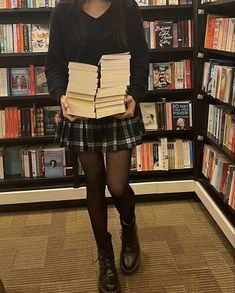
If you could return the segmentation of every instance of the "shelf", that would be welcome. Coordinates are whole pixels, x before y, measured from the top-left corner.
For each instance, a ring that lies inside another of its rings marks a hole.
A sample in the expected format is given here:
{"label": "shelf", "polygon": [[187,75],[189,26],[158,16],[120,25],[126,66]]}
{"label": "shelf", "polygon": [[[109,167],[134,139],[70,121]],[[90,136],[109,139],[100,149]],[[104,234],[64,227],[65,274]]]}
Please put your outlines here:
{"label": "shelf", "polygon": [[187,9],[193,9],[193,5],[153,5],[151,6],[139,6],[139,7],[141,11],[144,10],[142,11],[151,10],[177,10],[178,13],[178,10]]}
{"label": "shelf", "polygon": [[232,104],[225,103],[222,101],[218,99],[213,98],[211,95],[207,94],[205,94],[206,98],[207,98],[209,103],[223,106],[224,107],[229,110],[233,111],[234,113],[235,109],[235,106],[231,105]]}
{"label": "shelf", "polygon": [[189,129],[191,130],[168,130],[146,131],[146,133],[143,137],[144,142],[153,141],[157,139],[159,137],[166,137],[170,139],[171,138],[176,138],[189,139],[193,139],[194,133],[193,129]]}
{"label": "shelf", "polygon": [[[56,188],[73,187],[73,180],[72,176],[68,176],[51,178],[45,178],[41,177],[35,178],[25,178],[18,176],[9,176],[5,179],[0,181],[0,192],[9,191],[29,190],[36,189],[45,189]],[[161,181],[169,181],[169,177],[172,180],[193,180],[193,169],[177,169],[179,170],[159,171],[143,171],[139,172],[135,171],[131,171],[130,176],[130,183],[138,182]],[[80,175],[79,178],[81,186],[85,185],[84,175]]]}
{"label": "shelf", "polygon": [[40,137],[42,136],[37,136],[35,137],[28,137],[10,138],[1,138],[0,141],[0,145],[6,144],[9,145],[14,145],[31,144],[50,143],[52,143],[54,142],[54,136],[46,136]]}
{"label": "shelf", "polygon": [[154,180],[155,181],[166,181],[170,179],[171,180],[189,180],[193,179],[193,169],[191,168],[189,169],[177,169],[165,171],[131,171],[130,176],[130,182],[137,182],[141,181],[141,182]]}
{"label": "shelf", "polygon": [[0,9],[0,14],[6,14],[4,13],[8,14],[11,13],[11,14],[20,13],[45,13],[43,12],[47,13],[51,13],[53,10],[53,8],[15,8],[13,9]]}
{"label": "shelf", "polygon": [[50,101],[51,99],[49,95],[47,94],[43,95],[36,95],[26,96],[28,95],[22,96],[0,96],[0,102],[4,102],[21,101],[19,102],[27,100],[32,101],[32,100],[34,101],[38,101],[36,100],[40,101],[44,100],[45,101]]}
{"label": "shelf", "polygon": [[202,178],[198,179],[198,180],[209,193],[211,197],[214,201],[219,207],[222,211],[223,213],[235,228],[235,212],[228,204],[224,202],[224,195],[218,192],[217,191],[210,183],[208,179],[202,174]]}
{"label": "shelf", "polygon": [[33,57],[42,56],[46,56],[47,52],[25,52],[23,53],[0,53],[0,58],[5,58],[20,57]]}
{"label": "shelf", "polygon": [[211,144],[217,148],[219,152],[226,156],[228,159],[229,160],[233,163],[235,163],[235,153],[233,153],[226,147],[222,145],[219,145],[216,139],[209,133],[208,132],[205,138],[205,142]]}
{"label": "shelf", "polygon": [[214,8],[218,7],[218,8],[231,6],[235,6],[235,1],[233,0],[220,0],[218,1],[208,3],[200,4],[199,3],[199,8],[203,8],[206,9],[210,8]]}
{"label": "shelf", "polygon": [[211,55],[216,57],[217,58],[221,57],[221,56],[223,57],[230,58],[234,59],[235,58],[235,54],[234,52],[224,51],[212,49],[202,48],[204,49],[200,49],[199,52],[202,52],[206,54],[207,55]]}
{"label": "shelf", "polygon": [[184,100],[191,100],[193,96],[194,92],[194,90],[192,89],[178,89],[172,90],[164,89],[161,89],[157,90],[149,90],[146,95],[144,101],[145,103],[145,100],[158,97],[162,97],[167,98],[167,100],[177,101]]}
{"label": "shelf", "polygon": [[152,63],[157,62],[174,61],[186,59],[192,59],[193,55],[193,48],[165,48],[163,49],[149,49],[150,55],[150,62]]}
{"label": "shelf", "polygon": [[59,188],[72,187],[73,183],[72,176],[57,177],[51,178],[37,177],[39,178],[25,178],[18,176],[9,176],[5,179],[0,181],[0,192],[8,191],[6,192],[13,191],[25,190],[42,189]]}

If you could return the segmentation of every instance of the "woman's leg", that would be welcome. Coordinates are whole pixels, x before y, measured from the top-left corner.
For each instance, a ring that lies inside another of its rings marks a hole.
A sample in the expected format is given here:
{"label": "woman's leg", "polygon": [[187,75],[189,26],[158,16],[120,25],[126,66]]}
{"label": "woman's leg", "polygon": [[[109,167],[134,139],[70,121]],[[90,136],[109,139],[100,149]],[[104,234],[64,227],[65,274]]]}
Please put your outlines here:
{"label": "woman's leg", "polygon": [[105,195],[105,191],[106,179],[103,155],[102,153],[84,152],[79,152],[78,156],[83,168],[85,175],[87,190],[87,203],[88,211],[91,223],[96,240],[98,245],[101,246],[105,245],[104,240],[107,234],[107,205]]}
{"label": "woman's leg", "polygon": [[128,273],[133,273],[137,268],[140,262],[140,246],[139,244],[137,226],[135,220],[135,196],[133,191],[129,184],[129,176],[131,156],[131,150],[123,150],[119,151],[107,153],[107,184],[117,209],[120,215],[122,228],[122,245],[120,257],[120,265],[123,272]]}
{"label": "woman's leg", "polygon": [[110,192],[112,196],[116,207],[119,213],[121,218],[124,222],[128,224],[133,222],[135,206],[135,196],[133,191],[129,184],[129,179],[131,156],[131,150],[122,150],[120,151],[110,152],[106,154],[107,174],[107,184]]}
{"label": "woman's leg", "polygon": [[115,264],[113,249],[111,240],[111,236],[107,230],[107,207],[105,195],[106,176],[105,171],[103,155],[100,153],[86,152],[78,153],[78,156],[81,162],[85,175],[87,187],[87,202],[88,210],[92,226],[96,240],[98,249],[98,255],[100,271],[99,276],[99,291],[107,293],[112,292],[118,293],[120,290],[120,285],[116,269]]}

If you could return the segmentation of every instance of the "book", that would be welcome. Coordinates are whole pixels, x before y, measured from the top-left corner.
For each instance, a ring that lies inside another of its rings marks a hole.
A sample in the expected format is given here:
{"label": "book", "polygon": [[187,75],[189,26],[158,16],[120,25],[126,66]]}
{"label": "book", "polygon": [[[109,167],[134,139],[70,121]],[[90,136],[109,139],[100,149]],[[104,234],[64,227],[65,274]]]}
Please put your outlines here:
{"label": "book", "polygon": [[61,177],[64,175],[64,171],[63,171],[65,163],[64,160],[65,154],[64,156],[65,149],[63,148],[45,148],[44,151],[44,159],[45,173],[45,177]]}
{"label": "book", "polygon": [[46,106],[48,107],[44,107],[43,111],[44,125],[44,135],[54,135],[58,124],[60,120],[60,116],[61,110],[59,106]]}
{"label": "book", "polygon": [[173,102],[171,103],[172,117],[172,129],[175,130],[185,130],[190,129],[191,126],[192,128],[192,116],[191,103],[186,101],[184,102]]}
{"label": "book", "polygon": [[35,52],[46,52],[48,51],[49,43],[49,25],[47,24],[32,24],[32,36],[31,34],[32,40],[32,51]]}
{"label": "book", "polygon": [[35,66],[35,91],[36,95],[48,94],[48,87],[45,72],[45,67],[43,66]]}
{"label": "book", "polygon": [[15,96],[19,96],[28,95],[29,89],[29,84],[28,77],[29,79],[28,72],[28,68],[10,68],[10,87],[11,95]]}
{"label": "book", "polygon": [[173,88],[173,82],[174,78],[173,71],[172,63],[171,62],[168,62],[164,63],[153,63],[153,89],[169,89]]}
{"label": "book", "polygon": [[148,102],[150,103],[144,102],[146,103],[140,103],[141,114],[142,114],[145,130],[156,130],[158,129],[156,113],[156,104],[154,103]]}

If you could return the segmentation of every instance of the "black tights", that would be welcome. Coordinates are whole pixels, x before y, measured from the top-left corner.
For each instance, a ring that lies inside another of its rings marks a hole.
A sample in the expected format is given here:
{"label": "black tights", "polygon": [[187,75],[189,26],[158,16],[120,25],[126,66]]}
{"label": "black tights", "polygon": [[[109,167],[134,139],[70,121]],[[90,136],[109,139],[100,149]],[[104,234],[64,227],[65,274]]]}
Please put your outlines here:
{"label": "black tights", "polygon": [[122,150],[120,151],[110,152],[106,154],[106,171],[104,164],[103,154],[99,153],[87,152],[78,153],[79,160],[80,160],[85,173],[87,188],[87,201],[88,211],[94,234],[98,245],[102,247],[107,234],[107,205],[105,195],[105,185],[107,184],[109,190],[113,198],[116,207],[121,217],[125,223],[131,223],[134,217],[135,203],[135,196],[133,191],[129,184],[129,175],[131,155],[131,150]]}

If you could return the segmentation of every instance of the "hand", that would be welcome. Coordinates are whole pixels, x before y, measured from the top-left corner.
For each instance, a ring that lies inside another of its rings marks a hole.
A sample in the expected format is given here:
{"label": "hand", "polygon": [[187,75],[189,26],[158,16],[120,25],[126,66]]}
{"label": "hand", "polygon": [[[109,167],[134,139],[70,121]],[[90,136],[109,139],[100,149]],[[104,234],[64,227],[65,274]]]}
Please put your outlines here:
{"label": "hand", "polygon": [[80,119],[85,119],[83,120],[88,119],[83,117],[71,115],[67,113],[68,104],[67,101],[67,97],[64,95],[62,95],[60,99],[62,110],[63,116],[71,122],[75,122],[73,121]]}
{"label": "hand", "polygon": [[134,98],[131,96],[129,95],[125,97],[124,101],[127,107],[125,108],[127,108],[125,113],[117,114],[116,114],[112,116],[118,119],[123,120],[127,118],[130,118],[134,116],[135,106],[136,108],[136,102]]}

